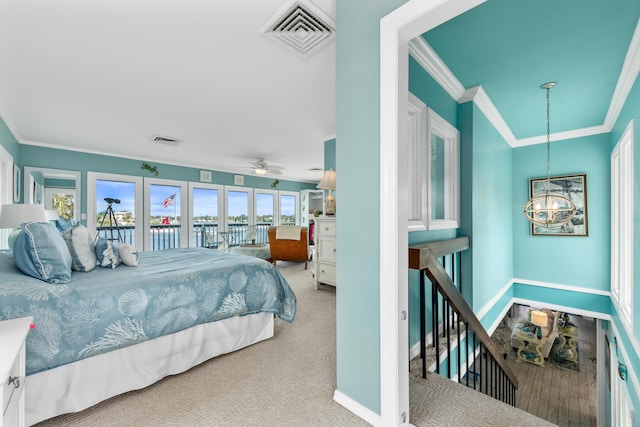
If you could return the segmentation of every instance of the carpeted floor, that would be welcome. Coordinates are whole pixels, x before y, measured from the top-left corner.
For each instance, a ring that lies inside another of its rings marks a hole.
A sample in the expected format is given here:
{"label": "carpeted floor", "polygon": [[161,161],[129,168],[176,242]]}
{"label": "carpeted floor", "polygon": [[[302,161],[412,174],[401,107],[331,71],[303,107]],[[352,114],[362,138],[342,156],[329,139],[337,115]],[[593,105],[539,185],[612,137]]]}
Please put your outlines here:
{"label": "carpeted floor", "polygon": [[[313,287],[310,270],[304,271],[304,264],[281,262],[278,267],[298,297],[298,316],[292,325],[279,321],[273,338],[230,354],[214,358],[179,375],[168,377],[149,387],[117,396],[79,413],[63,415],[39,424],[43,426],[364,426],[368,424],[332,400],[336,385],[336,339],[335,288],[323,285],[319,291]],[[544,421],[525,412],[511,407],[432,373],[426,380],[410,374],[411,423],[417,426],[532,426],[546,425]]]}

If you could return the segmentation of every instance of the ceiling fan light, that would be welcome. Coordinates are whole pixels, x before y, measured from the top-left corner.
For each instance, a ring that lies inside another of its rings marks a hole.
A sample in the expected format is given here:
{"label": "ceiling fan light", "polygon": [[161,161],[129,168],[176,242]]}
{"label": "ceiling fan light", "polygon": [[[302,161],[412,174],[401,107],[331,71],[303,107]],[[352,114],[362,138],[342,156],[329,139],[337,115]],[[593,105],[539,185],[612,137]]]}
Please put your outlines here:
{"label": "ceiling fan light", "polygon": [[267,171],[267,170],[263,168],[256,168],[255,167],[254,172],[259,175],[265,175]]}

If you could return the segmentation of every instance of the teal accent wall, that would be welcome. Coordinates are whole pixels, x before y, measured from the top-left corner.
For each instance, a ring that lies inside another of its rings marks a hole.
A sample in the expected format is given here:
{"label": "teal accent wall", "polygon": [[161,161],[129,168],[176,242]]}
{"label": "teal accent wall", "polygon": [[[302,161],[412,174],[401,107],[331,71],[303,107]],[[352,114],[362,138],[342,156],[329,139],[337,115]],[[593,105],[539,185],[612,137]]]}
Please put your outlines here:
{"label": "teal accent wall", "polygon": [[514,203],[512,213],[514,220],[514,276],[517,278],[570,285],[601,290],[609,290],[610,270],[610,171],[609,160],[610,146],[608,133],[551,143],[551,176],[556,176],[586,173],[588,229],[589,237],[569,236],[531,236],[529,224],[523,213],[523,208],[529,197],[529,179],[546,177],[546,144],[540,144],[513,149],[513,197]]}
{"label": "teal accent wall", "polygon": [[3,118],[0,116],[0,143],[9,153],[13,158],[14,164],[19,164],[19,144],[17,140],[7,126]]}
{"label": "teal accent wall", "polygon": [[324,142],[324,169],[327,170],[331,169],[336,170],[336,139],[334,138]]}
{"label": "teal accent wall", "polygon": [[[464,160],[465,165],[471,164],[471,169],[462,169],[461,174],[466,187],[471,183],[471,207],[467,199],[463,208],[471,214],[471,265],[472,271],[471,280],[473,294],[470,299],[466,296],[472,307],[476,312],[484,307],[513,277],[513,246],[512,181],[512,149],[474,103],[465,103],[459,109],[471,109],[472,129],[471,150],[467,147],[463,152],[465,156],[472,154],[472,161]],[[469,120],[469,111],[460,117]],[[469,189],[465,187],[465,196],[469,198]],[[467,287],[468,279],[463,286]]]}
{"label": "teal accent wall", "polygon": [[338,179],[340,194],[336,210],[337,232],[337,284],[336,295],[337,326],[336,337],[337,361],[337,390],[376,413],[380,413],[380,327],[379,281],[380,235],[379,194],[380,142],[379,37],[380,19],[402,4],[404,0],[387,0],[372,2],[367,0],[336,1],[336,134],[341,143],[336,145],[336,166],[340,173]]}
{"label": "teal accent wall", "polygon": [[[81,212],[86,213],[86,207],[87,171],[128,175],[157,178],[156,176],[141,168],[142,162],[138,160],[129,159],[118,157],[78,152],[23,144],[20,148],[21,166],[28,166],[57,169],[80,171],[82,179],[82,201]],[[197,182],[200,182],[200,168],[195,168],[159,163],[151,163],[152,167],[157,165],[159,173],[158,178]],[[263,178],[249,175],[245,175],[244,186],[265,189],[273,189],[271,185],[275,178]],[[276,190],[297,191],[309,188],[315,188],[316,184],[291,181],[281,179]],[[233,181],[236,174],[213,171],[213,184],[234,185]]]}

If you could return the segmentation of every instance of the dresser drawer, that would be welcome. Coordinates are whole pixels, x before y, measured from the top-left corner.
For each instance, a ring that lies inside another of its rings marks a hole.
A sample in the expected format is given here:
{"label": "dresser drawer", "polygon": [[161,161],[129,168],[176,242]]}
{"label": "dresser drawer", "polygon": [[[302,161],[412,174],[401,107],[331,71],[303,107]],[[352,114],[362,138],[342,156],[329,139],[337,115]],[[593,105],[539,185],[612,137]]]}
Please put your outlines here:
{"label": "dresser drawer", "polygon": [[[2,379],[2,384],[3,390],[2,396],[3,398],[2,407],[3,419],[5,414],[15,411],[18,406],[18,401],[24,388],[24,378],[21,374],[22,356],[24,349],[24,347],[16,356],[11,368],[8,376]],[[10,423],[6,425],[11,425]]]}
{"label": "dresser drawer", "polygon": [[319,261],[336,262],[336,242],[335,238],[324,238],[318,240],[317,245],[317,256]]}
{"label": "dresser drawer", "polygon": [[335,221],[328,221],[318,220],[317,228],[316,232],[318,237],[335,236],[336,234],[336,225]]}
{"label": "dresser drawer", "polygon": [[318,282],[327,283],[335,285],[336,281],[336,266],[333,264],[327,264],[319,262],[317,266],[318,272],[317,271],[318,277]]}

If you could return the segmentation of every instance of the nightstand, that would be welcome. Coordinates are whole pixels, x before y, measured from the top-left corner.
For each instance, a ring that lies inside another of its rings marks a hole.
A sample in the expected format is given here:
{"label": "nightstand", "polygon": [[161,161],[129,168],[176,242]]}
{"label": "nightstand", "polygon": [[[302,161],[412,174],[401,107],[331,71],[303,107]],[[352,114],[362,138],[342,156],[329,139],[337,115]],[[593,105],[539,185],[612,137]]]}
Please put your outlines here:
{"label": "nightstand", "polygon": [[319,289],[321,283],[336,286],[336,222],[335,218],[322,218],[316,219],[315,234],[316,232],[315,243],[316,252],[315,255],[315,281],[316,289]]}
{"label": "nightstand", "polygon": [[25,395],[24,391],[25,377],[25,343],[33,317],[25,317],[0,322],[0,347],[2,351],[0,355],[0,380],[2,384],[0,391],[0,401],[2,401],[2,415],[0,422],[1,427],[25,426]]}

